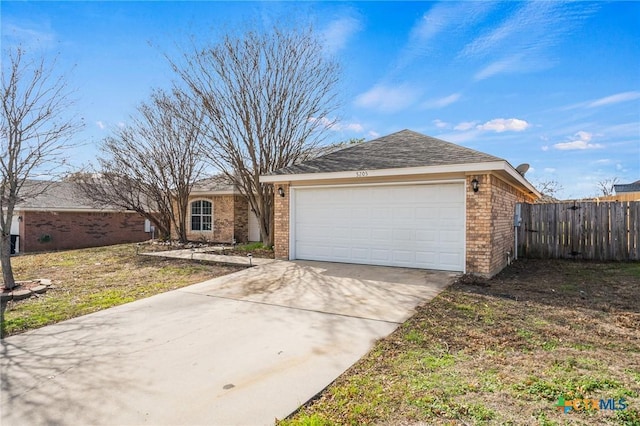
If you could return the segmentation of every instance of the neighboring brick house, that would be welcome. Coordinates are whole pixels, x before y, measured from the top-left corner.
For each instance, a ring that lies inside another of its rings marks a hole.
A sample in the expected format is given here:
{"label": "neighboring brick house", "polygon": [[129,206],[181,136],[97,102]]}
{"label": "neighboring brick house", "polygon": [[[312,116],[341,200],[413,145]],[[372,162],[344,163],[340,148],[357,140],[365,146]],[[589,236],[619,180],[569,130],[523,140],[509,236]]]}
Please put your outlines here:
{"label": "neighboring brick house", "polygon": [[26,197],[17,204],[11,221],[12,253],[18,253],[93,247],[148,240],[152,236],[144,229],[149,230],[149,225],[142,216],[137,213],[112,207],[97,208],[89,198],[81,192],[75,183],[30,180],[24,183],[23,194],[36,194]]}
{"label": "neighboring brick house", "polygon": [[235,186],[222,176],[215,176],[210,178],[201,180],[195,183],[192,189],[187,214],[187,238],[191,241],[201,241],[223,243],[242,243],[250,241],[260,241],[260,233],[257,218],[249,206],[247,199],[239,192]]}
{"label": "neighboring brick house", "polygon": [[513,166],[503,159],[404,129],[399,132],[334,152],[303,163],[279,170],[261,177],[261,181],[275,186],[275,255],[281,259],[301,259],[447,270],[492,276],[505,267],[513,254],[514,242],[514,210],[517,202],[533,202],[540,194]]}

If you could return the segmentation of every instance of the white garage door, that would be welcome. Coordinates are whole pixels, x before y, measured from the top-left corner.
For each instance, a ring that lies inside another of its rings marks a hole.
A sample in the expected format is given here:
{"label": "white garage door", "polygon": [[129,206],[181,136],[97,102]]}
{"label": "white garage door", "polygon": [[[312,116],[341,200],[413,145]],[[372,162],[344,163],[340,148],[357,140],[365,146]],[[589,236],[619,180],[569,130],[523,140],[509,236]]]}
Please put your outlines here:
{"label": "white garage door", "polygon": [[458,271],[464,271],[465,230],[465,215],[464,186],[461,182],[451,184],[333,187],[296,189],[293,199],[292,257],[298,259],[315,260]]}

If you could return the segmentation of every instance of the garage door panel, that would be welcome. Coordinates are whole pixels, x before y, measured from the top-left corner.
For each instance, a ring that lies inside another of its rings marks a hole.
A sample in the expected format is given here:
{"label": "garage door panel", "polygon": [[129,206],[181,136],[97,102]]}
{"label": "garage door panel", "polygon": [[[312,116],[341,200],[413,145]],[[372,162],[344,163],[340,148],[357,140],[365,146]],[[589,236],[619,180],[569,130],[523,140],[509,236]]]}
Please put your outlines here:
{"label": "garage door panel", "polygon": [[408,244],[411,245],[411,243],[415,238],[415,231],[412,229],[397,229],[393,231],[393,239],[394,243]]}
{"label": "garage door panel", "polygon": [[434,243],[438,241],[438,231],[418,230],[416,232],[416,242],[423,243]]}
{"label": "garage door panel", "polygon": [[371,237],[371,233],[369,228],[352,228],[351,231],[351,239],[355,242],[361,241],[366,245],[369,241]]}
{"label": "garage door panel", "polygon": [[464,186],[460,184],[441,184],[437,185],[403,185],[297,189],[294,199],[293,252],[296,259],[329,260],[344,262],[440,269],[462,271],[464,264]]}
{"label": "garage door panel", "polygon": [[462,234],[460,231],[454,231],[440,231],[439,235],[440,239],[439,238],[440,243],[451,243],[455,245],[460,241]]}
{"label": "garage door panel", "polygon": [[351,252],[351,256],[355,259],[359,261],[365,261],[369,259],[370,257],[370,251],[369,249],[356,247],[357,248],[352,248]]}
{"label": "garage door panel", "polygon": [[391,220],[392,218],[392,209],[389,207],[375,207],[373,206],[369,209],[370,213],[370,218],[374,220]]}

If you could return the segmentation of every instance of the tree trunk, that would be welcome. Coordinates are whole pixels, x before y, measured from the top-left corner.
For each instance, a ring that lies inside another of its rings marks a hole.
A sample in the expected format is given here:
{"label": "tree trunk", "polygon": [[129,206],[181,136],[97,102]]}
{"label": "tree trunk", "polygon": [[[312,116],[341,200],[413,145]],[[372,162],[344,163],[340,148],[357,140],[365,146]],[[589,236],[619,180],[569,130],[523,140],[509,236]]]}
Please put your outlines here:
{"label": "tree trunk", "polygon": [[8,289],[13,289],[15,286],[15,279],[14,279],[10,255],[11,257],[11,235],[9,234],[2,233],[1,239],[0,254],[0,261],[2,268],[2,273],[3,277],[4,287]]}

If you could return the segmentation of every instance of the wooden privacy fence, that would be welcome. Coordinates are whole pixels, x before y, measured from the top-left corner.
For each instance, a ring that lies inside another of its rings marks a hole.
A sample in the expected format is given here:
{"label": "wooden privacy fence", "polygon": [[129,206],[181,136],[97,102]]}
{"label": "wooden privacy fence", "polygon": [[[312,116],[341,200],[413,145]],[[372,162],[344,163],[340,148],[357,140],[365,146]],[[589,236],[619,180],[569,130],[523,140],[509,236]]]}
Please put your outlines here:
{"label": "wooden privacy fence", "polygon": [[547,204],[520,204],[522,221],[517,231],[518,243],[518,256],[532,258],[566,258],[600,260],[639,260],[640,226],[640,201],[625,201],[621,202],[574,202]]}

